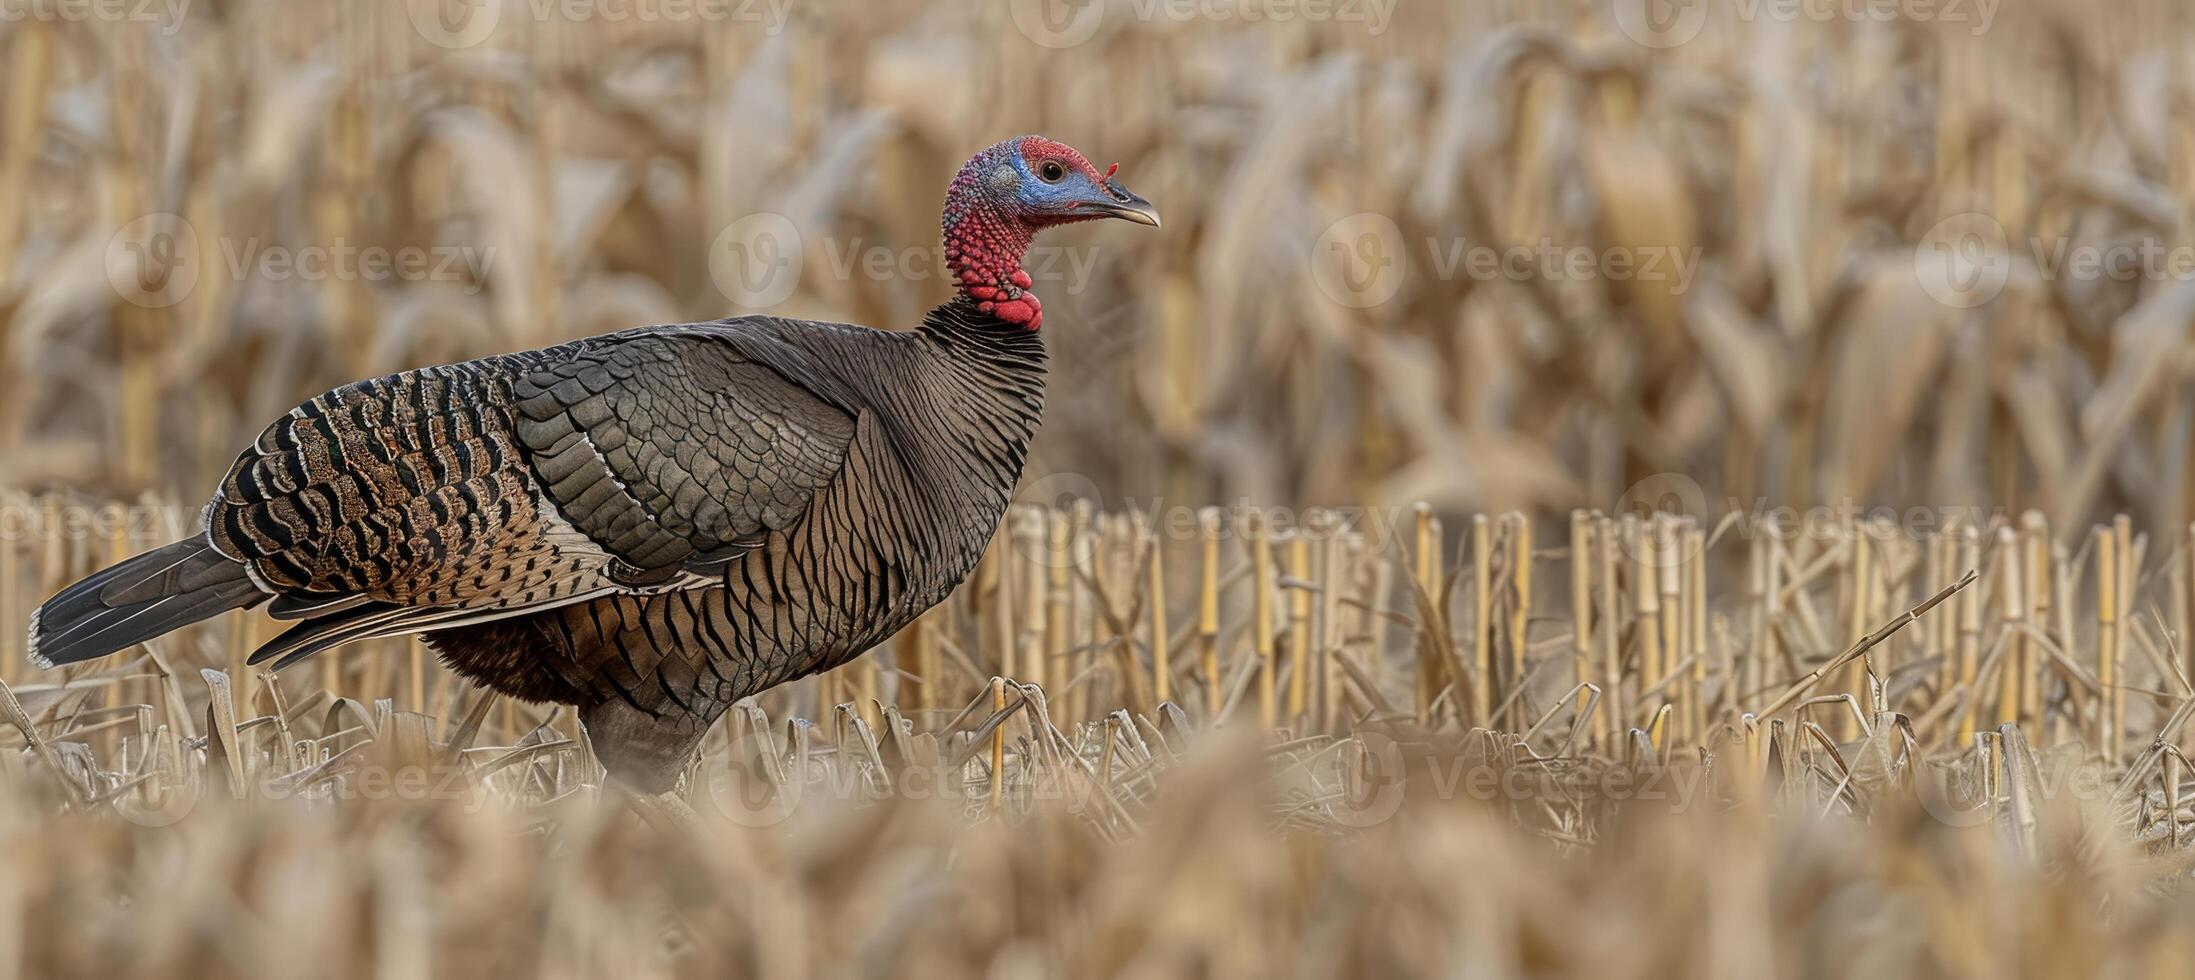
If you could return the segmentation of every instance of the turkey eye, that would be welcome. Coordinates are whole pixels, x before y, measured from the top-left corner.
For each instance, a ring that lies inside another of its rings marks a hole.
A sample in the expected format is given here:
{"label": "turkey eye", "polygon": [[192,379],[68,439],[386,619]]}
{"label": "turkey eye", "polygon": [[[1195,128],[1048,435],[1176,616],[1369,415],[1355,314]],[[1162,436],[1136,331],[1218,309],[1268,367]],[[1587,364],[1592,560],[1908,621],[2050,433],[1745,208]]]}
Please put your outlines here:
{"label": "turkey eye", "polygon": [[1040,175],[1045,181],[1056,183],[1065,177],[1065,169],[1059,162],[1048,160],[1041,164],[1039,171]]}

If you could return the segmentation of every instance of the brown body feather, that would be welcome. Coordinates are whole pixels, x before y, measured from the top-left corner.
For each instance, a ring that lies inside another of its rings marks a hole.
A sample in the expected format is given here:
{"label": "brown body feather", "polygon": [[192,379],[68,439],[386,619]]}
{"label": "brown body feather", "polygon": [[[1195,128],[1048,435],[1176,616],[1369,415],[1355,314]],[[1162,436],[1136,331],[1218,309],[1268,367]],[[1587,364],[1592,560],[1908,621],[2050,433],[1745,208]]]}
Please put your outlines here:
{"label": "brown body feather", "polygon": [[946,257],[960,294],[908,333],[763,317],[645,328],[358,382],[311,399],[268,427],[237,460],[207,508],[204,534],[117,565],[61,592],[32,618],[31,655],[46,663],[87,660],[234,607],[258,604],[296,624],[250,657],[283,666],[357,638],[422,632],[455,671],[514,697],[576,704],[600,758],[614,775],[646,791],[670,789],[707,729],[734,701],[852,659],[943,599],[973,567],[1005,512],[1042,409],[1041,310],[1021,261],[1038,229],[1112,216],[1156,227],[1157,212],[1069,147],[1034,135],[1003,141],[973,156],[950,183],[942,216]]}
{"label": "brown body feather", "polygon": [[[905,334],[762,317],[644,329],[354,383],[312,399],[269,427],[237,461],[207,509],[207,535],[171,555],[219,587],[188,604],[190,614],[275,598],[269,612],[299,622],[253,657],[287,663],[355,638],[420,631],[455,671],[515,698],[575,704],[612,773],[646,790],[671,786],[706,728],[735,700],[856,657],[944,597],[973,565],[1005,509],[1040,413],[1044,350],[1036,334],[954,302]],[[77,638],[157,627],[100,599],[125,593],[89,580],[64,621],[49,624],[47,649],[70,661],[107,652]]]}

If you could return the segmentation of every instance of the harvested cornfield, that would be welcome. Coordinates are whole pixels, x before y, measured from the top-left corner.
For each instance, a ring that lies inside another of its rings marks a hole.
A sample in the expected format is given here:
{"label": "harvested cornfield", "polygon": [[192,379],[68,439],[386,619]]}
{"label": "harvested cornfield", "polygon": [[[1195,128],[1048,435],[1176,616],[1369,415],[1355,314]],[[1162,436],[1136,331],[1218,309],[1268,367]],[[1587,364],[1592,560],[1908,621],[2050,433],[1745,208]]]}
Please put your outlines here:
{"label": "harvested cornfield", "polygon": [[[937,246],[938,190],[971,150],[1017,132],[1043,132],[1105,155],[1166,214],[1166,235],[1093,228],[1062,235],[1030,264],[1054,314],[1057,377],[1034,470],[1076,474],[1107,500],[1347,504],[1428,500],[1448,511],[1604,507],[1651,474],[1686,473],[1715,501],[2037,508],[2065,527],[2127,513],[2158,527],[2193,517],[2185,237],[2175,235],[2190,189],[2185,6],[2174,2],[1891,5],[1906,16],[1842,18],[1840,4],[1699,3],[1668,29],[1641,28],[1643,2],[1336,3],[1290,17],[1213,19],[1182,3],[1088,4],[1061,24],[1047,3],[699,3],[722,16],[640,16],[650,3],[329,4],[228,0],[189,5],[180,22],[0,25],[8,73],[0,147],[0,320],[10,341],[0,439],[19,483],[195,498],[265,420],[326,387],[362,377],[632,326],[757,311],[904,327],[949,292]],[[443,7],[478,13],[462,30],[442,24]]]}
{"label": "harvested cornfield", "polygon": [[[270,623],[244,612],[152,644],[132,660],[37,676],[7,657],[7,925],[0,957],[33,975],[291,972],[303,961],[333,975],[521,969],[550,973],[1028,972],[1073,975],[1368,971],[1679,975],[1819,970],[1818,943],[1854,943],[1853,969],[1977,973],[2110,963],[2163,973],[2195,953],[2183,927],[2195,812],[2183,744],[2195,706],[2187,650],[2195,527],[2153,536],[2125,521],[2059,536],[2040,514],[1921,530],[1873,515],[1738,515],[1711,525],[1665,513],[1579,514],[1551,528],[1516,514],[1475,516],[1450,534],[1429,509],[1106,513],[1073,505],[1015,511],[972,582],[913,628],[854,664],[742,703],[718,728],[684,785],[702,820],[659,828],[620,810],[568,709],[522,705],[467,688],[409,643],[368,643],[280,677],[235,663]],[[11,512],[112,533],[52,536],[57,546],[0,550],[9,607],[133,542],[128,506],[12,497]],[[1581,914],[1607,927],[1588,942],[1574,936]]]}
{"label": "harvested cornfield", "polygon": [[[2188,976],[2195,564],[2194,8],[2175,0],[1976,2],[1048,0],[505,0],[0,2],[0,976],[761,975]],[[936,194],[972,150],[1030,131],[1100,154],[1164,213],[1164,229],[1062,228],[1028,257],[1053,372],[1017,505],[968,582],[916,624],[846,667],[775,688],[724,716],[681,786],[695,820],[637,807],[605,779],[571,710],[499,699],[452,674],[416,639],[369,639],[275,675],[244,663],[282,624],[238,611],[98,662],[47,672],[25,663],[30,611],[82,574],[192,533],[214,481],[268,420],[344,381],[631,327],[759,312],[905,328],[950,293]]]}

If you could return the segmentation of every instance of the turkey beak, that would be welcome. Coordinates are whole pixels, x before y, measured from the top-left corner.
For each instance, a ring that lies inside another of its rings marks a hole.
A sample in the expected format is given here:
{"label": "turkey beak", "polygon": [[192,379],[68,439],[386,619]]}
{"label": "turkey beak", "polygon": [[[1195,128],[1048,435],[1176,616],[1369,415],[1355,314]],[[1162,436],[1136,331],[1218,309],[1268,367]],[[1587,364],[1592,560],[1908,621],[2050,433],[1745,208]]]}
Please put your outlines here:
{"label": "turkey beak", "polygon": [[1116,180],[1106,180],[1104,189],[1110,200],[1097,202],[1096,207],[1106,215],[1154,227],[1161,227],[1161,221],[1158,212],[1150,202],[1128,190]]}

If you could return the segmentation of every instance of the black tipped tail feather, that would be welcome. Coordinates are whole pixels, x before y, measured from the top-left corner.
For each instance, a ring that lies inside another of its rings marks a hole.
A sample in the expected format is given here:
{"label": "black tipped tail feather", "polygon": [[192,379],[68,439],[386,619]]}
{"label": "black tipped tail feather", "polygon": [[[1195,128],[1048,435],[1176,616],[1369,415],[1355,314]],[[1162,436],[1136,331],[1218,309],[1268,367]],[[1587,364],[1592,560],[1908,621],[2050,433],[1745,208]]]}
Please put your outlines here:
{"label": "black tipped tail feather", "polygon": [[219,553],[200,537],[164,546],[102,570],[54,595],[33,614],[29,627],[30,660],[44,668],[99,658],[234,608],[249,606],[268,597],[248,576],[245,566]]}
{"label": "black tipped tail feather", "polygon": [[298,618],[302,620],[254,651],[246,661],[253,666],[274,659],[274,669],[278,670],[323,651],[351,641],[370,637],[390,628],[415,610],[383,602],[346,600],[322,605],[327,614],[307,617],[289,609],[279,610],[289,614],[284,618]]}
{"label": "black tipped tail feather", "polygon": [[512,615],[514,610],[469,611],[460,609],[414,608],[369,599],[365,595],[292,592],[278,595],[265,591],[249,576],[244,565],[223,555],[203,538],[174,543],[106,568],[61,591],[35,611],[30,622],[30,660],[44,669],[95,659],[222,613],[273,599],[267,611],[275,619],[296,621],[289,629],[256,649],[246,661],[254,666],[272,659],[277,670],[325,650],[357,639],[448,626]]}

